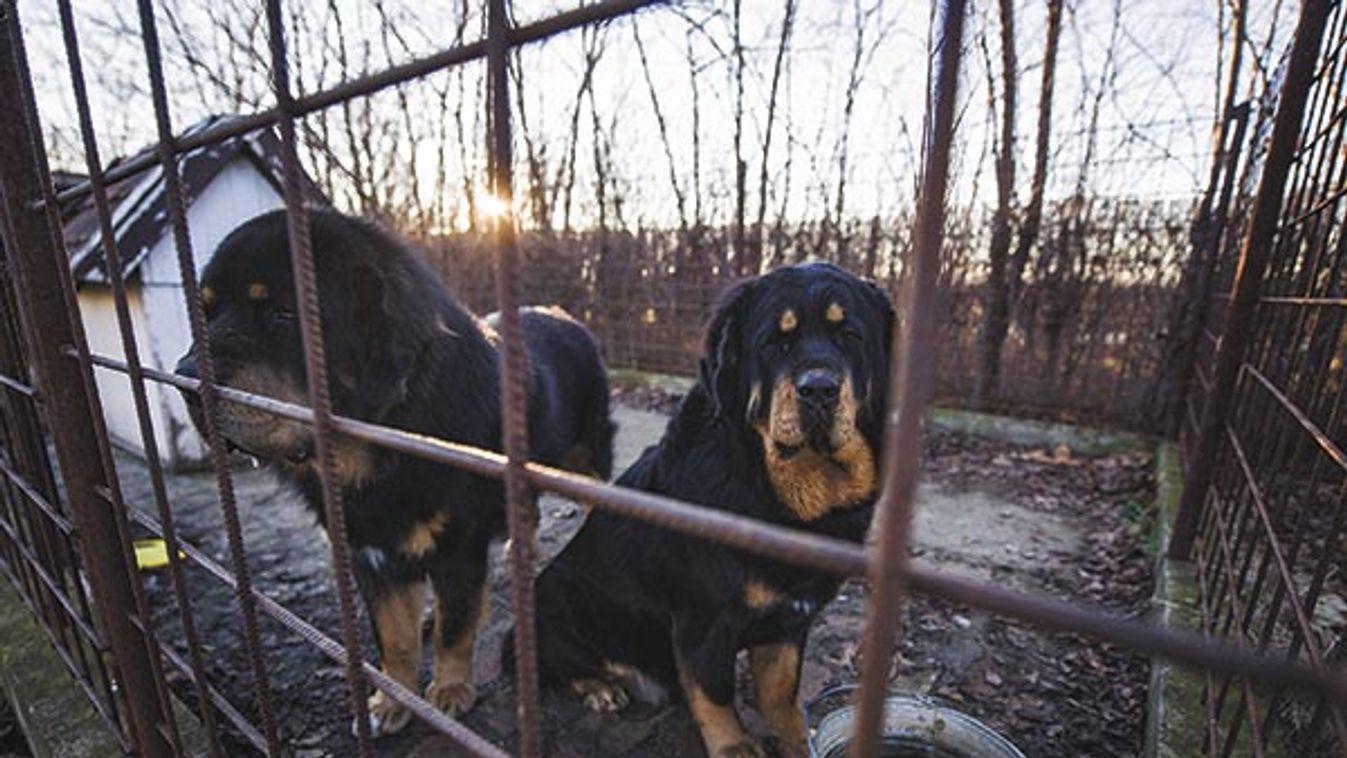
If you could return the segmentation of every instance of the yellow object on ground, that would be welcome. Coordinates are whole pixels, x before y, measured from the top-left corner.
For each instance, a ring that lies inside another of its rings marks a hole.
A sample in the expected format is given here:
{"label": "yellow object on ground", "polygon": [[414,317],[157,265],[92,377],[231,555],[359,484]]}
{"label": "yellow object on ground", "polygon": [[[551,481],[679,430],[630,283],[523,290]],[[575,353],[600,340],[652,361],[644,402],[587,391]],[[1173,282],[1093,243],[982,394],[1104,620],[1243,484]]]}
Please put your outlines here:
{"label": "yellow object on ground", "polygon": [[[133,544],[135,551],[137,567],[142,570],[161,568],[168,565],[169,561],[168,551],[164,540],[159,539],[136,540]],[[185,558],[185,554],[181,550],[177,553],[179,560]]]}

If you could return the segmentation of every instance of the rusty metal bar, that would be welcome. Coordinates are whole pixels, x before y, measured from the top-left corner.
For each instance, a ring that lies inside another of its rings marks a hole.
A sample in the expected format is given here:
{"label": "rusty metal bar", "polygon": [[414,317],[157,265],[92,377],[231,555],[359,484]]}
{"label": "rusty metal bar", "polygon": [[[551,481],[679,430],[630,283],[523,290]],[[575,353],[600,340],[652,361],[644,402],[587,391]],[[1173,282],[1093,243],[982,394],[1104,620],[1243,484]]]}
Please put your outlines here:
{"label": "rusty metal bar", "polygon": [[[363,673],[371,682],[434,728],[453,739],[473,754],[490,758],[509,758],[505,753],[455,720],[436,709],[417,695],[369,664],[359,661]],[[260,609],[288,630],[316,648],[336,663],[345,665],[353,659],[342,645],[260,591],[250,587],[249,592]],[[189,559],[228,587],[237,588],[236,578],[223,566],[212,559],[190,542],[184,541],[179,545]],[[148,512],[132,510],[133,518],[153,534],[162,535],[162,527]]]}
{"label": "rusty metal bar", "polygon": [[258,631],[256,610],[251,592],[252,581],[243,546],[242,533],[232,477],[219,428],[214,369],[206,336],[204,315],[198,290],[192,244],[188,230],[178,163],[173,146],[173,134],[152,0],[139,0],[137,4],[158,139],[156,155],[163,173],[165,202],[171,224],[175,249],[196,353],[194,357],[203,388],[200,394],[210,456],[216,477],[232,568],[237,579],[236,600],[243,618],[244,642],[254,686],[257,707],[270,754],[279,755],[282,750],[273,715],[268,674]]}
{"label": "rusty metal bar", "polygon": [[[161,640],[158,645],[161,656],[183,677],[193,682],[199,692],[204,692],[211,702],[209,707],[219,712],[239,733],[247,742],[260,752],[264,752],[266,748],[265,738],[218,690],[207,682],[198,680],[196,669],[170,646]],[[210,734],[209,739],[218,743],[218,734]],[[207,727],[214,731],[216,726]]]}
{"label": "rusty metal bar", "polygon": [[[1251,108],[1248,101],[1234,105],[1235,87],[1239,72],[1232,67],[1224,108],[1228,115],[1219,124],[1220,140],[1230,139],[1229,145],[1218,145],[1208,189],[1203,201],[1209,203],[1211,194],[1219,180],[1220,191],[1214,208],[1199,210],[1198,223],[1203,238],[1194,247],[1194,254],[1202,256],[1195,266],[1197,279],[1187,307],[1195,311],[1181,328],[1185,331],[1178,344],[1189,346],[1178,355],[1177,379],[1172,391],[1177,394],[1172,407],[1183,409],[1188,407],[1199,352],[1193,348],[1207,330],[1211,300],[1210,291],[1225,234],[1238,168]],[[1168,424],[1167,432],[1172,435],[1177,434],[1182,417],[1177,414]],[[1236,12],[1242,25],[1246,10],[1242,5]],[[1228,128],[1231,120],[1236,125],[1232,133]]]}
{"label": "rusty metal bar", "polygon": [[[486,57],[488,41],[481,39],[436,53],[337,85],[329,89],[295,98],[291,115],[297,118],[354,98],[371,95],[392,86]],[[666,0],[601,0],[513,29],[508,36],[508,46],[515,47],[542,41],[559,34],[592,24],[606,22],[644,8],[669,2]],[[173,150],[178,153],[214,144],[277,124],[283,116],[277,107],[231,120],[172,141]],[[110,184],[150,168],[157,161],[153,155],[133,157],[104,173],[104,183]],[[55,194],[56,200],[62,202],[86,195],[92,190],[85,180]],[[40,207],[44,201],[37,200],[34,207]]]}
{"label": "rusty metal bar", "polygon": [[0,472],[4,473],[7,479],[26,496],[33,505],[58,529],[65,535],[73,534],[73,526],[66,518],[56,511],[55,507],[27,480],[20,475],[8,462],[0,460]]}
{"label": "rusty metal bar", "polygon": [[[1294,554],[1288,557],[1279,538],[1261,487],[1258,482],[1242,445],[1234,429],[1228,425],[1227,430],[1230,444],[1257,516],[1268,554],[1272,557],[1281,588],[1293,593],[1296,584],[1291,567],[1295,559]],[[1309,616],[1305,608],[1298,602],[1291,602],[1292,615],[1300,637],[1303,641],[1311,667],[1324,667],[1323,653],[1312,632]],[[1329,717],[1339,735],[1347,734],[1347,726],[1344,722],[1338,701],[1329,701]],[[1235,638],[1241,638],[1253,617],[1253,613],[1247,613]],[[1259,652],[1266,646],[1270,634],[1260,635]],[[1268,619],[1275,617],[1278,608],[1274,605]]]}
{"label": "rusty metal bar", "polygon": [[[125,753],[132,754],[136,748],[124,730],[122,724],[106,686],[103,693],[98,691],[92,677],[87,670],[87,666],[78,664],[53,630],[45,624],[38,624],[49,643],[71,675],[100,719],[105,723]],[[0,561],[0,573],[4,573],[31,609],[36,610],[36,604],[34,599],[25,595],[21,586],[21,582],[4,563]]]}
{"label": "rusty metal bar", "polygon": [[1326,0],[1307,0],[1302,4],[1294,44],[1258,190],[1246,232],[1235,277],[1234,290],[1216,360],[1211,389],[1207,394],[1202,422],[1186,477],[1179,511],[1176,516],[1169,554],[1174,559],[1187,560],[1192,548],[1212,474],[1212,464],[1218,450],[1248,340],[1270,250],[1276,236],[1287,177],[1294,156],[1315,65],[1331,3]]}
{"label": "rusty metal bar", "polygon": [[53,599],[88,643],[98,652],[105,652],[110,649],[95,629],[84,620],[72,602],[65,594],[60,582],[50,574],[43,562],[34,552],[18,532],[18,527],[6,520],[0,518],[0,528],[10,540],[18,554],[22,557],[41,585],[46,588],[46,594]]}
{"label": "rusty metal bar", "polygon": [[271,76],[279,114],[283,187],[291,265],[306,373],[308,400],[313,413],[312,427],[319,480],[337,588],[341,630],[347,656],[346,663],[350,703],[360,755],[366,758],[374,757],[367,707],[362,645],[359,634],[345,508],[336,481],[334,452],[332,448],[332,405],[329,390],[316,270],[311,246],[309,222],[304,203],[304,187],[296,147],[294,101],[290,86],[283,16],[279,0],[268,0],[266,6],[269,34]]}
{"label": "rusty metal bar", "polygon": [[[1234,566],[1234,549],[1231,542],[1232,525],[1226,523],[1226,519],[1218,507],[1212,510],[1216,531],[1216,544],[1227,585],[1227,595],[1231,605],[1230,619],[1243,615],[1243,602],[1239,594]],[[1242,681],[1242,695],[1241,703],[1247,709],[1246,716],[1253,726],[1252,731],[1256,731],[1259,725],[1257,704],[1252,695],[1247,679]],[[1222,683],[1221,694],[1215,699],[1214,708],[1218,718],[1223,710],[1225,698],[1233,682],[1233,677],[1227,676]],[[1238,730],[1233,728],[1228,734],[1220,754],[1228,755],[1233,746]],[[1263,758],[1263,747],[1255,740],[1251,746],[1254,758]],[[1237,633],[1232,636],[1236,647],[1244,651],[1246,645],[1243,636]]]}
{"label": "rusty metal bar", "polygon": [[[48,183],[46,162],[14,0],[6,0],[0,8],[0,101],[9,105],[0,115],[0,172],[9,240],[19,293],[30,329],[42,331],[29,335],[30,357],[42,382],[45,412],[60,465],[74,522],[81,535],[113,535],[121,533],[115,514],[95,496],[94,488],[111,480],[95,441],[85,430],[100,429],[87,387],[92,380],[87,368],[62,356],[61,347],[77,343],[77,331],[62,282],[71,279],[54,209],[35,214],[30,208]],[[129,714],[132,742],[145,757],[170,756],[171,747],[156,728],[166,716],[160,709],[160,682],[155,679],[151,652],[123,610],[136,607],[135,590],[119,545],[111,539],[80,540],[79,549],[96,601],[97,610],[122,683],[121,694]]]}
{"label": "rusty metal bar", "polygon": [[[206,735],[208,751],[213,758],[222,758],[224,751],[220,742],[211,698],[205,688],[205,663],[193,617],[190,591],[178,557],[178,541],[159,454],[158,440],[151,421],[149,403],[126,292],[122,261],[113,226],[110,204],[102,177],[102,164],[88,99],[79,46],[70,0],[57,0],[67,55],[67,62],[75,97],[89,180],[120,333],[146,462],[157,511],[163,524],[171,585],[179,611],[183,636],[189,650],[194,680],[198,687],[199,712]],[[172,734],[175,752],[183,752],[175,728]],[[150,618],[142,606],[142,618]],[[171,704],[165,703],[165,710],[172,712]]]}
{"label": "rusty metal bar", "polygon": [[939,269],[944,228],[944,208],[953,135],[966,3],[962,0],[945,0],[938,49],[938,67],[933,78],[934,90],[928,94],[929,133],[925,135],[926,161],[915,227],[911,267],[901,299],[900,329],[896,329],[883,451],[883,478],[875,515],[876,547],[869,551],[867,573],[871,587],[862,642],[863,667],[858,696],[858,716],[849,755],[860,758],[879,755],[884,702],[895,637],[899,630],[902,596],[907,581],[912,510],[924,452],[923,426],[934,374]]}
{"label": "rusty metal bar", "polygon": [[497,264],[496,287],[501,333],[501,371],[502,441],[506,459],[504,481],[509,537],[509,558],[515,647],[516,711],[520,725],[520,756],[534,758],[541,755],[536,640],[534,570],[538,513],[522,469],[528,458],[527,410],[527,361],[518,308],[519,266],[514,214],[512,136],[508,62],[510,27],[506,0],[487,0],[487,71],[489,82],[490,129],[488,146],[490,185],[496,201],[503,210],[494,220],[494,238]]}
{"label": "rusty metal bar", "polygon": [[[946,575],[918,565],[906,566],[907,585],[915,592],[970,605],[1058,631],[1074,632],[1194,667],[1237,674],[1273,684],[1320,691],[1347,693],[1347,685],[1334,672],[1293,665],[1272,657],[1250,655],[1186,634],[1174,632],[1050,598],[1021,593]],[[524,467],[528,480],[536,489],[550,491],[624,515],[766,557],[846,577],[865,577],[870,565],[867,550],[849,542],[814,535],[691,504],[652,493],[620,487],[531,462]],[[381,446],[499,479],[505,475],[505,458],[501,454],[336,415],[332,420],[334,431]],[[310,424],[312,413],[303,407],[219,386],[219,398]],[[199,381],[146,368],[145,377],[191,391],[202,386]],[[95,363],[114,370],[125,370],[122,361],[95,355]],[[133,518],[148,517],[133,510]]]}

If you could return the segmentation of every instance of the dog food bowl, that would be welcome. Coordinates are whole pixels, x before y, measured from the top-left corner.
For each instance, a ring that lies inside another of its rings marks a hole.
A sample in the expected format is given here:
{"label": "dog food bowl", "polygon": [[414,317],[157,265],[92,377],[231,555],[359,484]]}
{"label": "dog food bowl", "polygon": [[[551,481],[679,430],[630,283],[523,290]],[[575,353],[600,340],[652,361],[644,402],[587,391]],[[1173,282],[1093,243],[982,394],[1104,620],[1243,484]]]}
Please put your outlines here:
{"label": "dog food bowl", "polygon": [[[884,758],[1025,758],[1024,754],[1003,736],[980,721],[929,697],[893,693],[884,702],[881,749],[878,754]],[[810,718],[816,705],[824,701],[845,703],[822,714],[812,732],[809,743],[811,758],[846,758],[858,713],[849,696],[843,701],[839,696],[853,692],[855,688],[847,687],[826,692],[806,707],[806,717]]]}

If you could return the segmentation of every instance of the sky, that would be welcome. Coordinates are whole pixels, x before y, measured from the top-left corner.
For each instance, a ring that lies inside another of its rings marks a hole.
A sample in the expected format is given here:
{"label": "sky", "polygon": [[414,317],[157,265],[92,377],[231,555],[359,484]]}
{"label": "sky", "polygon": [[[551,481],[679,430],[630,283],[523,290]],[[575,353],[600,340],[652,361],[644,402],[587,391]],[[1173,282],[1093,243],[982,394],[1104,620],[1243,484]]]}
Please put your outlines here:
{"label": "sky", "polygon": [[[705,221],[725,223],[733,212],[735,80],[731,3],[691,2],[649,10],[587,34],[571,33],[525,49],[518,68],[529,143],[555,179],[575,165],[575,224],[595,221],[595,147],[607,163],[606,197],[629,223],[673,224],[679,216],[671,175],[675,176],[688,214],[699,193]],[[875,0],[801,1],[781,82],[766,175],[769,215],[808,220],[833,211],[845,177],[844,216],[862,218],[910,209],[917,180],[932,7],[921,3]],[[1068,0],[1059,56],[1049,198],[1066,196],[1080,183],[1099,194],[1184,200],[1202,188],[1209,159],[1223,12],[1218,3],[1183,0],[1129,0],[1115,19],[1115,4],[1106,0]],[[387,168],[380,190],[443,205],[461,223],[463,185],[480,186],[484,138],[481,64],[376,95],[368,104],[368,131],[355,139]],[[481,32],[477,2],[424,3],[329,0],[289,5],[293,63],[300,86],[309,91],[450,45],[461,20],[469,41]],[[166,50],[175,125],[181,129],[210,113],[267,106],[265,29],[243,0],[220,0],[207,6],[185,0],[160,0],[156,7]],[[77,17],[104,156],[131,151],[153,139],[153,127],[133,1],[76,0]],[[996,4],[982,0],[971,4],[961,86],[953,192],[968,203],[985,204],[992,198],[990,136],[998,117],[988,99],[988,72],[1001,77]],[[55,11],[46,0],[21,0],[19,4],[45,128],[56,165],[80,168],[75,113]],[[742,153],[747,165],[750,218],[756,211],[769,93],[785,2],[744,1],[740,29],[745,51]],[[1017,130],[1018,197],[1028,195],[1047,0],[1016,0],[1019,83]],[[1278,50],[1294,11],[1272,1],[1251,4],[1250,43],[1255,51],[1274,33]],[[521,24],[570,6],[552,1],[514,3]],[[603,49],[593,69],[592,96],[580,97],[586,46]],[[1093,158],[1081,175],[1094,108],[1099,109]],[[516,131],[517,170],[522,178],[526,140]],[[350,153],[347,136],[328,134],[336,153]],[[465,115],[462,141],[452,114],[457,105]],[[846,109],[848,82],[856,81],[852,111]],[[646,52],[644,67],[636,43],[638,33]],[[196,67],[186,63],[188,47],[198,58]],[[224,97],[227,87],[247,96]]]}

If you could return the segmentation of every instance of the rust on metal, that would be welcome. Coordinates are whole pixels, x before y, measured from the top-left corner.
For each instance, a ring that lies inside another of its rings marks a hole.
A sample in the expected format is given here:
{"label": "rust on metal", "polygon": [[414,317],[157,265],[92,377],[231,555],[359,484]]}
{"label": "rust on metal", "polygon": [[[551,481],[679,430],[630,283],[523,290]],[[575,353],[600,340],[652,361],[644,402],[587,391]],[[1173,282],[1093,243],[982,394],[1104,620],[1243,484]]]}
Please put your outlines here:
{"label": "rust on metal", "polygon": [[294,101],[290,86],[284,34],[284,19],[279,0],[268,0],[266,5],[271,58],[270,63],[274,93],[277,99],[282,148],[283,188],[291,261],[306,373],[308,398],[313,414],[312,423],[321,492],[337,587],[341,630],[347,656],[346,666],[351,708],[360,755],[366,758],[374,757],[366,699],[366,678],[362,669],[363,655],[357,624],[355,593],[344,508],[336,480],[332,441],[332,407],[328,383],[317,280],[296,144]]}
{"label": "rust on metal", "polygon": [[890,398],[884,441],[883,481],[875,515],[876,547],[870,551],[868,577],[871,585],[861,652],[867,664],[861,674],[856,728],[849,754],[856,758],[878,755],[890,661],[900,620],[901,598],[907,581],[913,503],[923,455],[923,426],[934,370],[938,288],[937,279],[944,228],[944,209],[953,136],[966,4],[964,0],[947,0],[943,5],[942,29],[939,41],[938,64],[928,102],[933,114],[925,141],[927,149],[907,284],[900,297],[900,328],[895,330]]}

